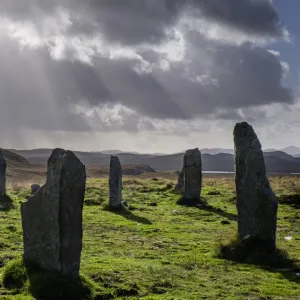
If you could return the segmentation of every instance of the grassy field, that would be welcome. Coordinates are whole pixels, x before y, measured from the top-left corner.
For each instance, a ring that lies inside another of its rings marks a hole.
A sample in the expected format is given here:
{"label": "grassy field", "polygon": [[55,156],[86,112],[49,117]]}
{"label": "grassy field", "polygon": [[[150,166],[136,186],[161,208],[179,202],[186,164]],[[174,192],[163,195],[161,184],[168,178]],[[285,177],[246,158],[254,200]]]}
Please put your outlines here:
{"label": "grassy field", "polygon": [[[96,299],[237,299],[300,299],[300,279],[295,270],[274,268],[233,262],[218,258],[217,251],[220,242],[230,239],[237,232],[234,180],[232,176],[204,176],[202,197],[215,209],[209,211],[175,205],[179,196],[172,192],[176,180],[169,178],[158,178],[128,177],[124,178],[123,196],[132,209],[127,212],[110,212],[104,209],[108,201],[108,178],[88,179],[87,184],[84,209],[84,243],[81,262],[81,272],[95,283]],[[282,200],[279,207],[278,218],[277,241],[278,247],[287,251],[290,258],[300,263],[300,211],[291,199],[282,196],[300,193],[300,177],[270,177],[272,188]],[[9,186],[9,193],[17,207],[7,212],[0,212],[0,270],[1,276],[10,261],[22,256],[22,232],[19,205],[29,193],[29,185],[20,183]],[[26,286],[20,290],[8,290],[1,284],[0,289],[0,299],[33,299]]]}

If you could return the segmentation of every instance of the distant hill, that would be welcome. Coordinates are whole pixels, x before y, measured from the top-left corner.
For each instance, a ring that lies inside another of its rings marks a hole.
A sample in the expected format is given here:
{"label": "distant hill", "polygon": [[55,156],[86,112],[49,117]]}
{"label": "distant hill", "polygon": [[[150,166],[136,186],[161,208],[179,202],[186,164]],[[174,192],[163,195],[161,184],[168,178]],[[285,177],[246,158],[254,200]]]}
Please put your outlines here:
{"label": "distant hill", "polygon": [[[156,173],[156,171],[147,165],[122,165],[123,176],[124,175],[140,175],[146,173]],[[100,175],[108,175],[110,170],[109,171],[109,166],[105,166],[101,168],[102,167],[96,166],[89,166],[87,169],[87,173],[89,177],[97,177]]]}
{"label": "distant hill", "polygon": [[[142,154],[138,154],[121,152],[117,155],[119,158],[122,165],[127,166],[147,165],[151,169],[157,171],[179,171],[182,167],[184,153],[180,153],[168,155]],[[300,173],[300,159],[281,151],[274,151],[272,152],[264,152],[267,171],[274,173]],[[234,172],[234,156],[229,153],[224,153],[212,154],[202,153],[202,159],[203,171],[213,171]],[[105,168],[108,168],[110,160],[110,154],[106,154],[99,152],[87,152],[73,151],[85,165],[91,168],[95,166],[101,166]],[[31,164],[46,164],[47,160],[51,153],[52,149],[39,149],[35,150],[10,150],[10,151],[25,157]]]}
{"label": "distant hill", "polygon": [[29,162],[22,156],[18,154],[5,149],[2,149],[2,152],[7,165],[14,165],[25,164],[29,164]]}
{"label": "distant hill", "polygon": [[295,146],[289,146],[287,147],[279,150],[281,151],[294,156],[295,155],[296,155],[300,153],[300,148]]}
{"label": "distant hill", "polygon": [[104,150],[100,152],[104,154],[109,154],[113,155],[118,154],[123,152],[120,150]]}
{"label": "distant hill", "polygon": [[213,155],[223,153],[229,154],[233,154],[234,152],[234,150],[233,149],[229,149],[215,148],[204,148],[200,150],[201,152],[201,153],[205,154],[209,154]]}

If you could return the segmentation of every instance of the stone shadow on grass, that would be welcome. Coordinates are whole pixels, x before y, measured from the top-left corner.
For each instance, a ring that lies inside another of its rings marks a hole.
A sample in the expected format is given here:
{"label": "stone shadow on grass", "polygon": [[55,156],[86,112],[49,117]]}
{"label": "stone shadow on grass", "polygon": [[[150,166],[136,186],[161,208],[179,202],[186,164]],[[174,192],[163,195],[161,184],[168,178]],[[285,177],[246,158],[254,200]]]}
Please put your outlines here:
{"label": "stone shadow on grass", "polygon": [[180,197],[177,201],[176,203],[179,205],[193,207],[203,210],[211,212],[218,215],[222,217],[224,217],[232,221],[237,221],[237,215],[230,213],[227,212],[219,208],[216,208],[208,204],[206,200],[204,198],[196,199],[184,199],[184,197]]}
{"label": "stone shadow on grass", "polygon": [[278,197],[279,201],[280,204],[284,204],[289,205],[296,209],[300,209],[300,194],[291,194],[287,195],[282,195]]}
{"label": "stone shadow on grass", "polygon": [[151,225],[153,223],[146,218],[135,215],[129,209],[122,205],[118,206],[120,207],[114,208],[108,206],[108,205],[104,207],[103,210],[112,212],[113,213],[117,215],[119,215],[127,219],[128,220],[143,224],[147,225]]}
{"label": "stone shadow on grass", "polygon": [[209,211],[222,217],[224,217],[232,221],[237,221],[237,215],[230,213],[225,211],[220,208],[216,208],[209,205],[205,210]]}
{"label": "stone shadow on grass", "polygon": [[300,276],[296,274],[299,273],[300,275],[300,268],[296,261],[290,258],[286,251],[278,248],[275,249],[263,240],[255,238],[248,239],[243,241],[237,236],[225,243],[220,243],[217,248],[216,255],[219,258],[229,260],[237,263],[250,264],[255,265],[262,269],[270,272],[274,272],[279,273],[288,280],[293,282],[300,283]]}

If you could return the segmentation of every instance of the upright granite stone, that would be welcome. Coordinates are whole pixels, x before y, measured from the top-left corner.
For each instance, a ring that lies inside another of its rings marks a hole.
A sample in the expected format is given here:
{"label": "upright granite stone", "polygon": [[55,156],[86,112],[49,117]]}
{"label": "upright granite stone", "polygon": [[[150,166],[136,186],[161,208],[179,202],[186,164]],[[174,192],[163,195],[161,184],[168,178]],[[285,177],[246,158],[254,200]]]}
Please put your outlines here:
{"label": "upright granite stone", "polygon": [[109,207],[114,208],[121,208],[122,206],[122,168],[118,157],[116,156],[111,156],[110,165],[109,189]]}
{"label": "upright granite stone", "polygon": [[200,200],[201,189],[202,183],[202,171],[201,152],[197,147],[196,149],[187,150],[184,156],[184,164],[183,168],[184,180],[184,193],[183,197],[185,202],[193,203],[197,204]]}
{"label": "upright granite stone", "polygon": [[178,177],[177,183],[175,187],[175,192],[180,193],[178,194],[183,194],[184,190],[184,168],[181,168],[183,169],[179,172]]}
{"label": "upright granite stone", "polygon": [[6,161],[3,155],[3,153],[1,149],[0,150],[0,199],[4,197],[5,197],[6,193]]}
{"label": "upright granite stone", "polygon": [[235,162],[235,179],[237,198],[236,204],[238,213],[238,234],[241,239],[252,239],[258,241],[274,250],[276,246],[276,228],[277,218],[278,200],[271,188],[266,175],[266,171],[263,153],[261,149],[261,145],[252,127],[245,122],[235,124],[234,132]]}
{"label": "upright granite stone", "polygon": [[60,149],[55,149],[48,160],[47,177],[46,183],[31,197],[27,201],[21,204],[24,250],[24,260],[35,264],[47,271],[56,271],[68,275],[73,275],[77,276],[79,274],[82,245],[82,213],[85,190],[86,178],[86,174],[85,167],[73,152]]}

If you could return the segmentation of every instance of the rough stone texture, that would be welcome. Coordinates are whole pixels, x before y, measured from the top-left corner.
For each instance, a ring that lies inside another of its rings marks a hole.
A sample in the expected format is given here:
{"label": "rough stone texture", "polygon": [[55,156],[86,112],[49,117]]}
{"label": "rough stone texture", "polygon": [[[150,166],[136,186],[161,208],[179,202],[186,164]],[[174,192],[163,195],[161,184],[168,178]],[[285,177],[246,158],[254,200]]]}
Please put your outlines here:
{"label": "rough stone texture", "polygon": [[175,191],[180,194],[183,194],[184,190],[184,168],[179,172],[178,177],[177,183],[175,187]]}
{"label": "rough stone texture", "polygon": [[34,194],[40,189],[40,185],[36,184],[32,184],[31,187],[31,194]]}
{"label": "rough stone texture", "polygon": [[191,200],[200,200],[201,189],[202,181],[202,169],[201,154],[200,150],[197,148],[195,149],[187,150],[184,156],[184,165],[183,169],[184,175],[184,199],[188,201]]}
{"label": "rough stone texture", "polygon": [[240,239],[246,239],[251,238],[261,240],[273,249],[276,247],[276,227],[277,219],[278,199],[272,191],[268,180],[266,176],[266,171],[263,153],[261,149],[261,145],[252,127],[246,122],[236,124],[234,130],[235,162],[235,179],[237,198],[238,224],[238,231]]}
{"label": "rough stone texture", "polygon": [[111,156],[110,165],[109,189],[109,206],[113,208],[121,207],[122,203],[122,168],[118,157],[116,156]]}
{"label": "rough stone texture", "polygon": [[6,161],[3,155],[2,150],[0,150],[0,197],[6,195]]}
{"label": "rough stone texture", "polygon": [[48,160],[47,179],[45,184],[38,190],[36,194],[21,204],[22,225],[23,229],[24,255],[25,260],[36,264],[45,270],[50,271],[56,271],[66,274],[79,275],[81,249],[82,251],[82,213],[85,190],[86,176],[85,167],[73,152],[60,149],[55,149]]}

